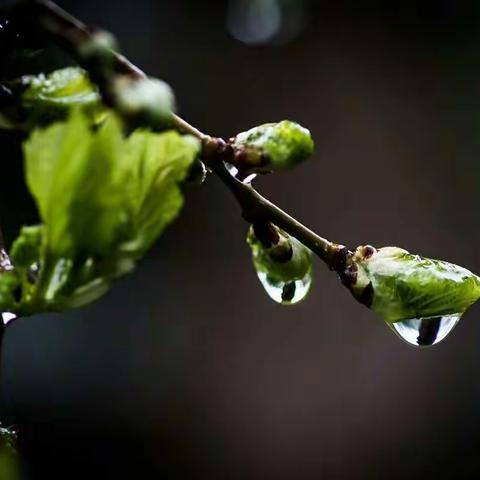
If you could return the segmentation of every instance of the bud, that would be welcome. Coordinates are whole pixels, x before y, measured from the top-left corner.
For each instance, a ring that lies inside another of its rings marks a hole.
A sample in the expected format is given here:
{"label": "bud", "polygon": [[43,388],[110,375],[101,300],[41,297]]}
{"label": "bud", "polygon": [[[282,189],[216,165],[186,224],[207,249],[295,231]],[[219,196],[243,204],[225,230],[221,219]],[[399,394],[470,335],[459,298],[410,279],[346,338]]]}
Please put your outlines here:
{"label": "bud", "polygon": [[285,120],[278,123],[270,123],[258,126],[239,134],[230,141],[235,150],[235,165],[240,169],[261,172],[283,170],[292,168],[310,157],[314,149],[314,143],[309,131],[295,122]]}
{"label": "bud", "polygon": [[[465,268],[447,262],[425,258],[396,247],[387,247],[376,249],[370,246],[357,247],[353,259],[353,265],[356,270],[351,287],[352,292],[357,299],[370,299],[364,302],[376,313],[388,323],[456,316],[458,319],[480,296],[480,278]],[[369,291],[371,295],[364,295]]]}
{"label": "bud", "polygon": [[263,238],[263,242],[256,236],[253,227],[248,231],[247,242],[251,248],[253,263],[260,281],[271,298],[279,303],[286,304],[294,304],[304,299],[310,288],[312,280],[312,252],[296,239],[285,232],[272,225],[272,241],[268,246]]}
{"label": "bud", "polygon": [[169,85],[162,81],[154,78],[133,79],[126,76],[118,76],[114,82],[114,96],[115,102],[121,114],[136,124],[143,125],[156,129],[165,129],[171,122],[173,112],[175,108],[175,102],[173,92]]}
{"label": "bud", "polygon": [[116,39],[109,31],[100,30],[95,32],[87,39],[86,39],[79,44],[79,53],[84,60],[88,62],[94,62],[102,68],[109,68],[113,65],[115,58],[115,51],[118,50],[118,44]]}

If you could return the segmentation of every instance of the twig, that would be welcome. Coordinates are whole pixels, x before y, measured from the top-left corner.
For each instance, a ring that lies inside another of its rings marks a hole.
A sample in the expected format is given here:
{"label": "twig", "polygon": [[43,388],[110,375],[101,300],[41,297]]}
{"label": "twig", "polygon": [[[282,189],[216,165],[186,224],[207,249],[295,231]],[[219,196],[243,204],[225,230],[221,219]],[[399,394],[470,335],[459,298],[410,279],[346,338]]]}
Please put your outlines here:
{"label": "twig", "polygon": [[[278,226],[297,239],[319,256],[332,269],[336,270],[345,282],[345,270],[350,265],[352,253],[343,246],[335,244],[319,236],[258,193],[253,187],[240,181],[232,176],[225,167],[224,161],[232,161],[232,151],[222,139],[210,136],[202,132],[177,115],[173,115],[173,128],[181,132],[195,136],[202,142],[204,158],[209,167],[221,180],[234,195],[242,210],[243,216],[249,223],[270,222]],[[95,32],[80,21],[49,0],[25,0],[19,7],[27,18],[34,19],[36,26],[44,36],[69,52],[88,72],[93,81],[97,84],[104,101],[111,106],[115,106],[111,95],[113,79],[97,63],[88,61],[82,53],[82,48],[86,42],[93,42]],[[127,76],[133,79],[142,79],[147,77],[145,73],[119,53],[113,53],[114,62],[113,69],[114,74]]]}

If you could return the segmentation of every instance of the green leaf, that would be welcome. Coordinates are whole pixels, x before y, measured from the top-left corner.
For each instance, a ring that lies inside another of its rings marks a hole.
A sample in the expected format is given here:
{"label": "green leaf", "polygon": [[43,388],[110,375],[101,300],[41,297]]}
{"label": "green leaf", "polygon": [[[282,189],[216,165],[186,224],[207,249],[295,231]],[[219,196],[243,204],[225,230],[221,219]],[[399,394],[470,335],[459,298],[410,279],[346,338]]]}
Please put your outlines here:
{"label": "green leaf", "polygon": [[411,254],[405,250],[394,247],[385,247],[377,250],[372,247],[359,247],[356,251],[354,259],[358,269],[357,274],[357,281],[353,288],[354,294],[360,295],[365,288],[372,288],[373,296],[371,309],[387,322],[395,322],[412,319],[438,317],[462,314],[476,301],[480,298],[480,278],[468,270],[464,268],[445,261],[435,260]]}
{"label": "green leaf", "polygon": [[[12,255],[17,261],[16,274],[23,287],[22,305],[17,308],[28,313],[40,310],[60,310],[84,305],[98,298],[108,290],[113,280],[132,271],[136,263],[178,214],[183,204],[179,183],[185,178],[191,165],[199,151],[199,141],[172,131],[157,133],[137,131],[126,137],[123,133],[121,124],[113,114],[95,131],[86,115],[77,110],[64,122],[34,132],[24,146],[27,184],[36,201],[43,224],[39,227],[24,228],[12,249]],[[39,279],[31,285],[32,267]]]}
{"label": "green leaf", "polygon": [[136,249],[143,251],[148,249],[165,228],[177,215],[183,204],[183,198],[178,185],[186,176],[193,160],[199,152],[199,142],[192,137],[179,135],[175,130],[157,134],[146,131],[138,131],[131,135],[126,144],[126,154],[131,173],[129,175],[131,199],[130,206],[132,219],[134,223],[133,229],[136,233],[135,238]]}
{"label": "green leaf", "polygon": [[79,67],[68,67],[51,73],[47,75],[43,74],[22,77],[21,82],[24,91],[22,95],[22,106],[27,115],[29,123],[33,125],[44,124],[57,120],[65,118],[71,109],[81,107],[89,116],[97,121],[103,118],[105,110],[101,103],[101,99],[96,87],[91,83],[86,72]]}
{"label": "green leaf", "polygon": [[111,116],[96,133],[91,132],[87,118],[77,110],[68,123],[55,125],[44,131],[36,131],[25,145],[26,172],[28,185],[37,202],[42,219],[46,226],[48,252],[55,257],[79,255],[89,253],[102,255],[109,251],[118,239],[120,232],[125,226],[126,214],[122,192],[123,177],[121,148],[122,138],[119,123]]}

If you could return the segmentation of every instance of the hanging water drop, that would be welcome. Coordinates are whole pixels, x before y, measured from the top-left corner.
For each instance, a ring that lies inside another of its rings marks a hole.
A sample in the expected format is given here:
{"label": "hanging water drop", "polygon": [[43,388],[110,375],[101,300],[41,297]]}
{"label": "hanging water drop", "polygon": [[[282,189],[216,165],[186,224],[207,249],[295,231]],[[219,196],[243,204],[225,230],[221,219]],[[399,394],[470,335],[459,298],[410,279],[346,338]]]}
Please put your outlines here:
{"label": "hanging water drop", "polygon": [[416,319],[411,319],[388,324],[393,331],[403,340],[407,343],[419,347],[424,347],[438,344],[446,338],[458,323],[461,317],[461,314],[438,317]]}
{"label": "hanging water drop", "polygon": [[309,291],[312,281],[312,252],[296,239],[271,224],[259,224],[251,228],[247,237],[247,241],[252,251],[252,259],[259,279],[266,292],[274,301],[283,305],[291,305],[299,302],[305,298]]}
{"label": "hanging water drop", "polygon": [[304,278],[288,282],[280,281],[276,281],[267,274],[258,270],[257,272],[258,277],[266,292],[274,301],[283,305],[293,305],[303,300],[309,292],[312,282],[312,277],[309,272]]}
{"label": "hanging water drop", "polygon": [[480,297],[480,277],[460,266],[444,261],[431,259],[411,254],[407,251],[396,247],[387,247],[376,249],[370,246],[361,246],[355,251],[350,268],[353,280],[348,285],[356,298],[377,313],[397,335],[409,344],[420,347],[435,345],[444,340],[456,325],[462,316]]}

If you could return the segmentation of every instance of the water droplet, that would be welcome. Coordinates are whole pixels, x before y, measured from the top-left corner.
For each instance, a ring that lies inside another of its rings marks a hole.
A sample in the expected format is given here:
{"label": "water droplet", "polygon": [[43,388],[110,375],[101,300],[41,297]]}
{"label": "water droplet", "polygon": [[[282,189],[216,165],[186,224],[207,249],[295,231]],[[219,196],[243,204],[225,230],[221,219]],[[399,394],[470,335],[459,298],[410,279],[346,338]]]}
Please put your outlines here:
{"label": "water droplet", "polygon": [[9,323],[13,320],[17,318],[17,315],[13,313],[9,312],[5,312],[1,313],[3,325],[7,325]]}
{"label": "water droplet", "polygon": [[255,173],[247,173],[239,171],[236,167],[228,163],[226,163],[226,167],[230,174],[238,180],[246,184],[249,184],[256,178],[257,174]]}
{"label": "water droplet", "polygon": [[259,279],[268,295],[276,302],[285,305],[291,305],[299,302],[305,298],[308,293],[312,283],[312,277],[310,273],[306,275],[303,279],[296,280],[288,282],[277,282],[270,277],[264,272],[259,271],[257,274]]}
{"label": "water droplet", "polygon": [[455,314],[446,316],[416,319],[412,319],[388,324],[395,333],[407,343],[415,346],[422,347],[435,345],[444,340],[457,324],[460,319],[462,314]]}

